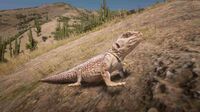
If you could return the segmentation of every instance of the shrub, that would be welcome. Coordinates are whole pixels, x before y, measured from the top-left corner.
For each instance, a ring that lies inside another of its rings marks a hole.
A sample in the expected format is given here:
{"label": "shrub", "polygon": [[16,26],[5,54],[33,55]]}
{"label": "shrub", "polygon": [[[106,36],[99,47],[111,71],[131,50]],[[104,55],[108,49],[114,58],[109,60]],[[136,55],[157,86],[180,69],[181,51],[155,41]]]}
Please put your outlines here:
{"label": "shrub", "polygon": [[47,42],[45,41],[49,38],[46,36],[42,36],[42,37],[43,42]]}
{"label": "shrub", "polygon": [[[70,28],[69,30],[69,25],[68,24],[69,18],[65,17],[60,17],[58,20],[58,24],[56,28],[56,30],[57,31],[53,32],[54,38],[56,40],[60,40],[65,38],[68,37],[71,32]],[[61,23],[62,21],[62,25],[61,27]]]}

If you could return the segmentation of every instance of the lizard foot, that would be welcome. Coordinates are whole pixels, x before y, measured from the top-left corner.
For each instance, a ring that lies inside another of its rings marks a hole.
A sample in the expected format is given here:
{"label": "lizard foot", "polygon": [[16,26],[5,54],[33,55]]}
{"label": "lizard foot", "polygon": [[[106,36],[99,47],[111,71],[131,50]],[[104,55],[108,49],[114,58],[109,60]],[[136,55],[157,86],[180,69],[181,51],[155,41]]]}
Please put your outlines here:
{"label": "lizard foot", "polygon": [[108,86],[112,86],[111,87],[115,86],[119,86],[124,85],[127,83],[125,82],[117,82],[119,83],[114,82],[110,82],[106,85]]}
{"label": "lizard foot", "polygon": [[74,83],[68,85],[69,87],[80,86],[82,84],[78,82]]}

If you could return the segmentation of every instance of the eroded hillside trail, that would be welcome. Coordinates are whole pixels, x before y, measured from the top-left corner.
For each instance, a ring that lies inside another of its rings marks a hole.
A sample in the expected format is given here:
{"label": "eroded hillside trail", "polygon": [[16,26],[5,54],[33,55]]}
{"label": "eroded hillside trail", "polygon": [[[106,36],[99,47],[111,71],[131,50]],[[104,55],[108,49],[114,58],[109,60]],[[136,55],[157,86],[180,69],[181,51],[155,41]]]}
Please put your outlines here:
{"label": "eroded hillside trail", "polygon": [[[153,108],[164,112],[180,110],[184,112],[188,110],[193,110],[196,112],[199,108],[199,97],[192,94],[199,90],[199,82],[200,52],[200,26],[199,22],[200,14],[200,1],[174,1],[168,3],[160,4],[147,9],[143,12],[129,16],[117,23],[113,23],[97,31],[91,32],[84,36],[65,45],[61,46],[31,60],[17,69],[14,73],[5,76],[1,76],[0,81],[0,109],[4,112],[27,112],[31,111],[36,112],[42,112],[46,111],[51,112],[77,112],[81,111],[85,112],[89,111],[91,112],[114,111],[133,112],[131,111],[143,112]],[[112,43],[119,35],[129,30],[140,30],[144,35],[144,40],[134,51],[129,54],[125,60],[128,77],[115,80],[117,81],[121,80],[126,81],[126,85],[124,86],[114,88],[106,87],[104,83],[96,84],[86,84],[80,87],[71,88],[66,86],[66,84],[57,85],[38,82],[41,78],[56,74],[69,69],[81,63],[94,56],[104,52],[111,48]],[[169,72],[177,77],[182,76],[188,80],[177,78],[175,82],[178,82],[187,84],[195,80],[195,86],[177,86],[172,80],[174,76],[170,74],[171,78],[168,77]],[[172,91],[165,81],[169,81],[175,89],[175,92],[170,92]],[[161,94],[159,89],[163,90],[159,85],[165,85],[166,89]],[[176,90],[191,90],[187,93],[176,92]],[[154,79],[154,75],[159,77],[163,80],[158,80]],[[184,96],[187,101],[180,99]],[[186,75],[182,71],[187,71]]]}

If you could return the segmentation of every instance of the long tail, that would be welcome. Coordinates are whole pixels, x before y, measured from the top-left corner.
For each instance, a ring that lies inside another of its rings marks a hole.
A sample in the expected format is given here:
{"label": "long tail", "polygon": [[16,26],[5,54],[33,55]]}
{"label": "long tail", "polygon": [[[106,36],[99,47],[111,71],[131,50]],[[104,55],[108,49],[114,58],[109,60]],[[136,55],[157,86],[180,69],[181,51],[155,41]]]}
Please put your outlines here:
{"label": "long tail", "polygon": [[74,82],[76,80],[77,76],[76,72],[72,71],[65,71],[67,72],[63,72],[57,75],[54,75],[40,80],[40,82],[53,83],[63,83]]}

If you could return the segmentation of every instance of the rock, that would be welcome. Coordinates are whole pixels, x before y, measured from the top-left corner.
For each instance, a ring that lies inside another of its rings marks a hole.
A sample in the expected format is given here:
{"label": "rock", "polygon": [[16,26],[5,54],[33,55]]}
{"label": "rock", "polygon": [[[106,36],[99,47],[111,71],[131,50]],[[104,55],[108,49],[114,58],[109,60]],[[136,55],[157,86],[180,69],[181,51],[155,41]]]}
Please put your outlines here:
{"label": "rock", "polygon": [[153,90],[153,95],[155,98],[157,94],[158,95],[162,93],[165,93],[166,91],[166,86],[163,84],[159,83],[157,84],[152,88]]}
{"label": "rock", "polygon": [[155,72],[156,72],[158,76],[165,77],[165,72],[167,68],[166,66],[158,66],[160,67],[156,67]]}
{"label": "rock", "polygon": [[183,65],[183,68],[192,68],[194,64],[194,62],[190,61],[186,63]]}
{"label": "rock", "polygon": [[166,91],[166,86],[163,84],[162,83],[159,87],[159,88],[161,92],[161,93],[165,93]]}
{"label": "rock", "polygon": [[193,76],[193,74],[191,70],[190,69],[182,68],[182,69],[178,71],[178,76],[177,74],[176,80],[179,84],[181,86],[186,85],[188,81],[190,81]]}
{"label": "rock", "polygon": [[193,98],[198,99],[200,99],[200,91],[197,91],[193,92],[193,96],[192,94]]}
{"label": "rock", "polygon": [[166,74],[166,78],[169,79],[173,79],[175,75],[175,74],[168,70],[167,70]]}
{"label": "rock", "polygon": [[199,76],[200,76],[200,68],[194,68],[192,71],[195,73]]}

